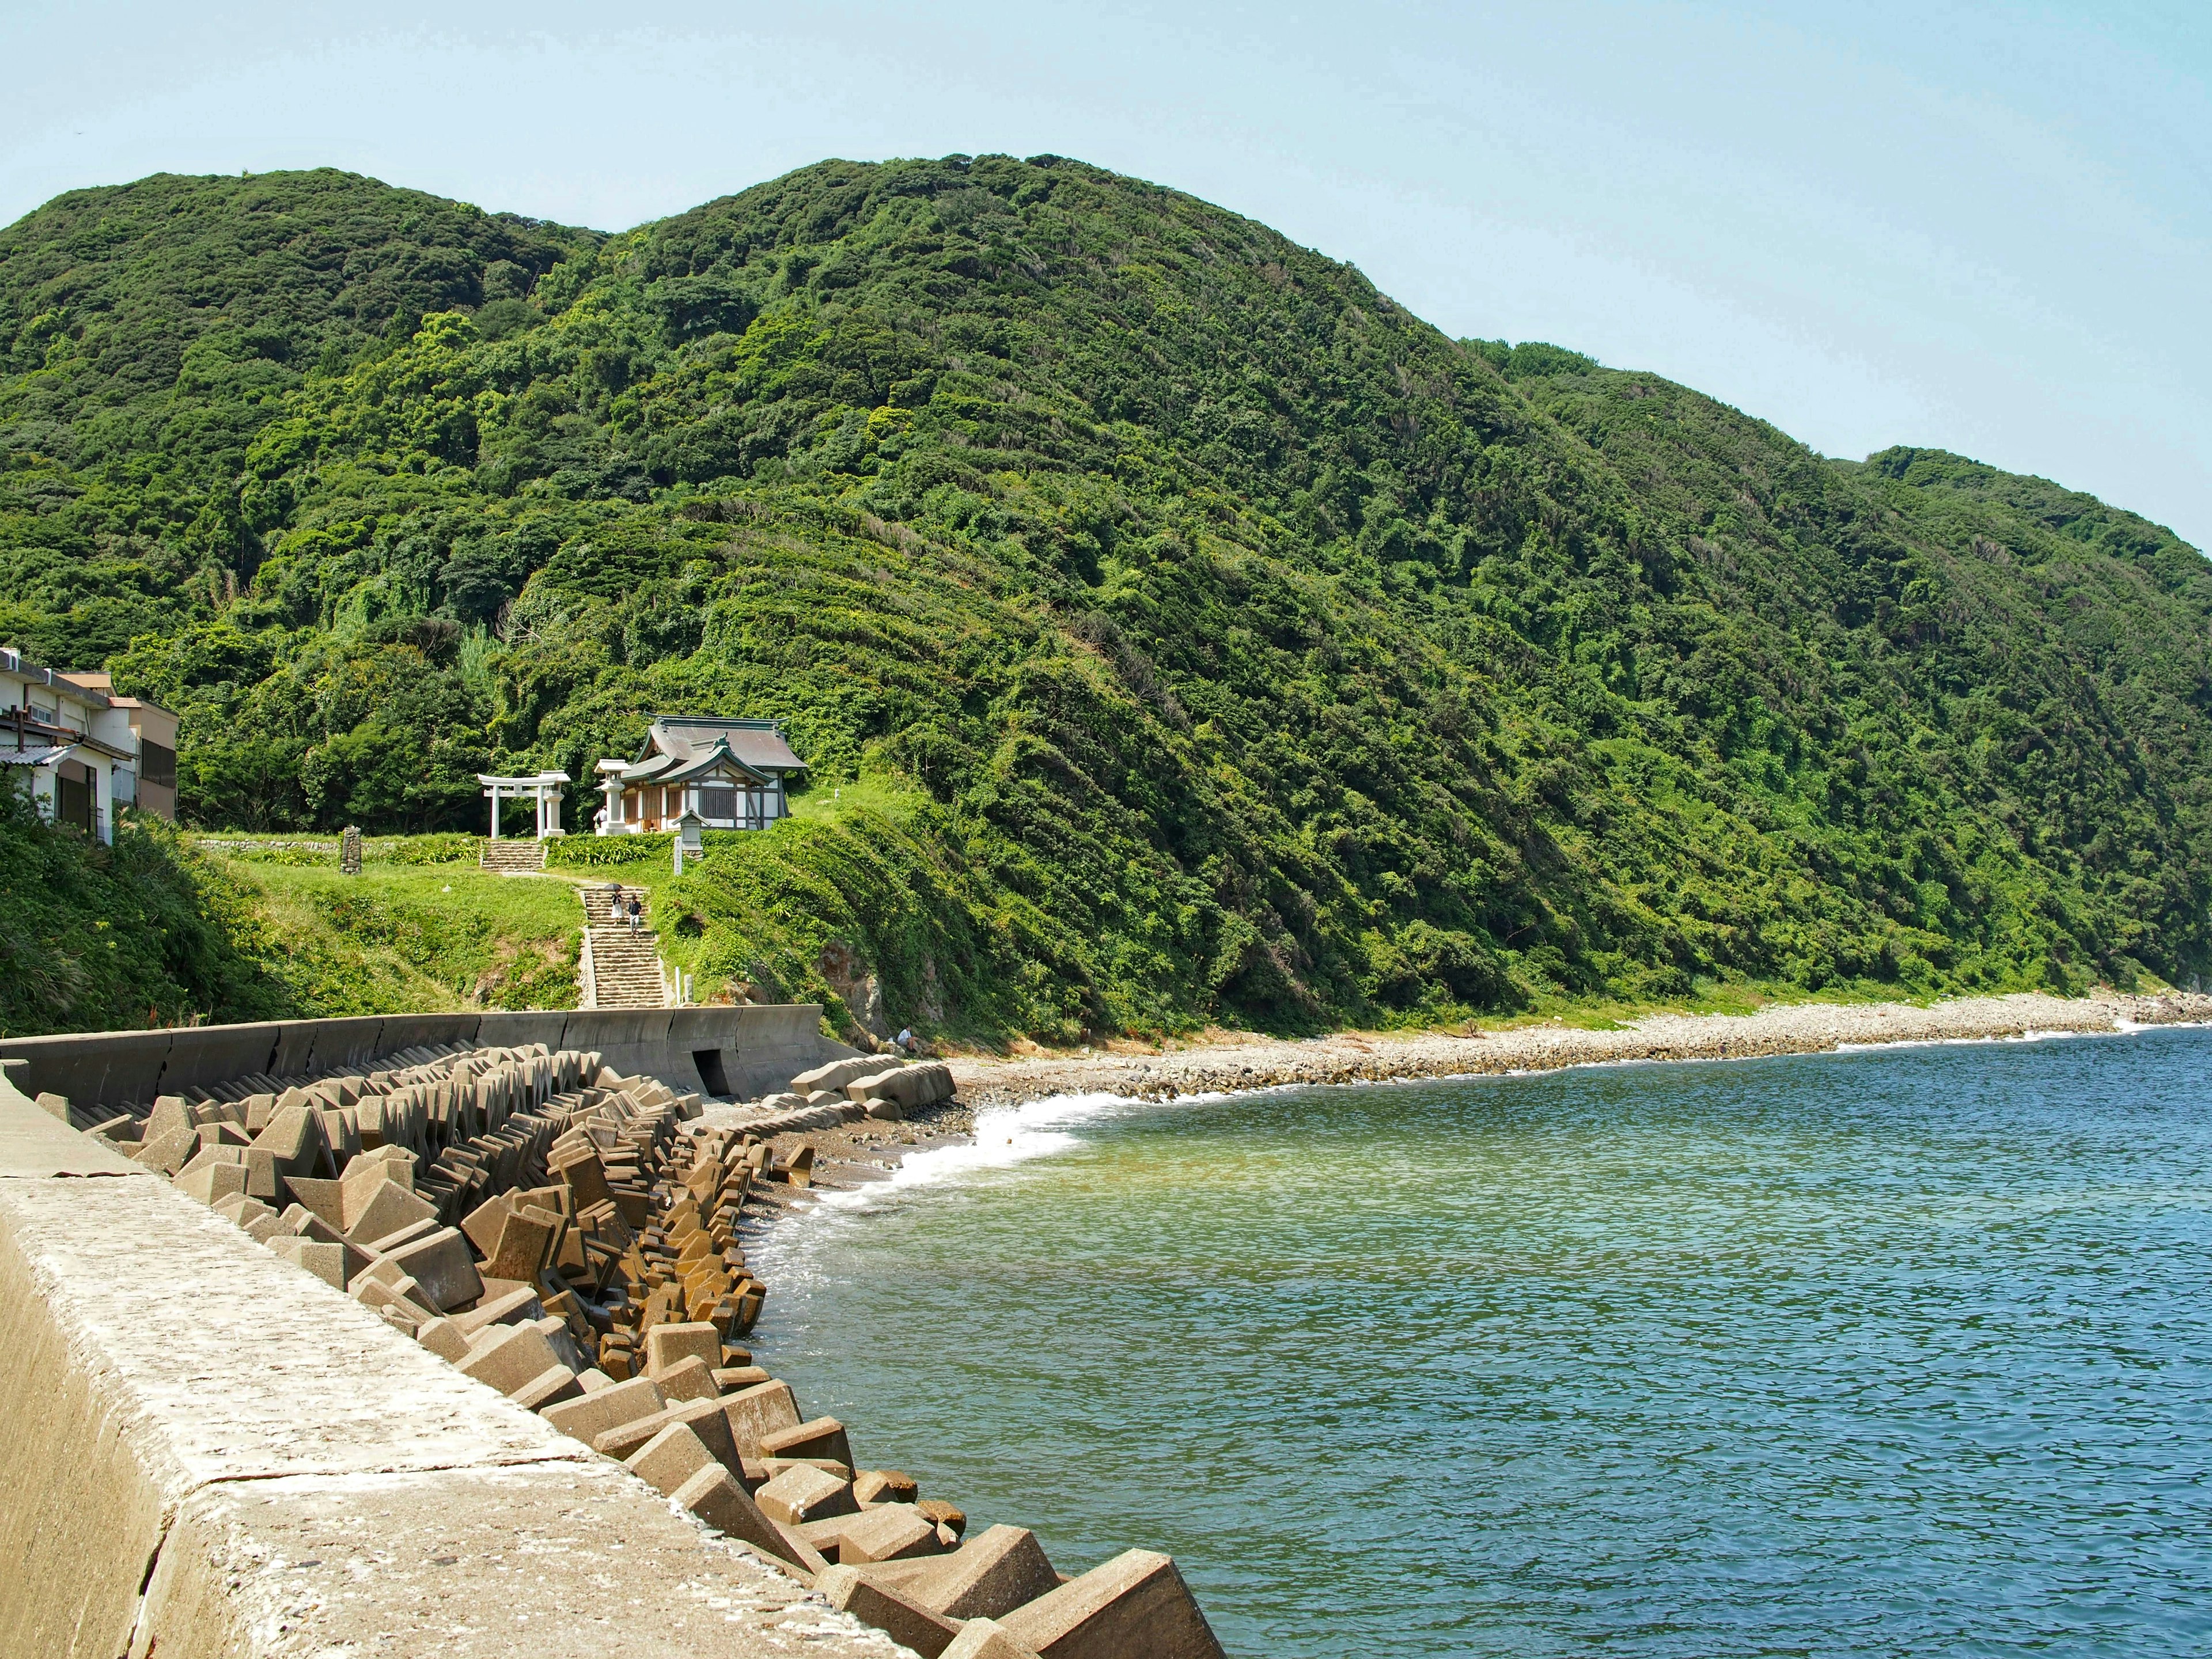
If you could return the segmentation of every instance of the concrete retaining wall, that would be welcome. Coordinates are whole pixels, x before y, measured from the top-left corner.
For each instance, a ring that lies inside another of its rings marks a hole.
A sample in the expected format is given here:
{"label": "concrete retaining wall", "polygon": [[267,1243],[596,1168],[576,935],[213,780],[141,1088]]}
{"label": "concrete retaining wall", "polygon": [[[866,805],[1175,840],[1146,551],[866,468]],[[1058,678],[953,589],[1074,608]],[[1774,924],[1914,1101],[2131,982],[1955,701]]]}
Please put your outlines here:
{"label": "concrete retaining wall", "polygon": [[[404,1337],[343,1293],[278,1259],[220,1217],[59,1124],[0,1079],[0,1386],[9,1419],[0,1444],[0,1656],[132,1659],[376,1653],[600,1659],[610,1654],[742,1659],[790,1655],[890,1659],[907,1651],[806,1594],[796,1582],[705,1530],[639,1480]],[[240,1053],[276,1064],[234,1030],[50,1041],[93,1044],[38,1086],[147,1091],[167,1063],[137,1044],[194,1037],[180,1061],[234,1075]],[[260,1026],[271,1042],[358,1044],[362,1033]]]}
{"label": "concrete retaining wall", "polygon": [[411,1046],[441,1043],[508,1047],[541,1042],[556,1049],[600,1050],[616,1070],[658,1077],[678,1091],[755,1097],[779,1088],[799,1070],[854,1052],[821,1036],[819,1005],[399,1015],[0,1040],[0,1058],[28,1062],[10,1071],[15,1082],[32,1094],[51,1091],[84,1109],[148,1104],[161,1093],[205,1087],[252,1073],[299,1074],[360,1064]]}

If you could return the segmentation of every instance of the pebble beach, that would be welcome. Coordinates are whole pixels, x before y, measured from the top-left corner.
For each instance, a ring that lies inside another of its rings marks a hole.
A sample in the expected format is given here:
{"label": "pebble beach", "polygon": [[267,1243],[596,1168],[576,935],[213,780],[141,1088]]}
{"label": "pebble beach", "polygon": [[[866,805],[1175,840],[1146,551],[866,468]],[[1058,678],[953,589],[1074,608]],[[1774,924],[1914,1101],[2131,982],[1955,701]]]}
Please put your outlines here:
{"label": "pebble beach", "polygon": [[2135,1026],[2212,1022],[2212,995],[2172,992],[2150,996],[2106,992],[2077,1000],[2032,993],[1942,1001],[1925,1006],[1899,1003],[1784,1005],[1744,1014],[1652,1014],[1611,1030],[1584,1030],[1558,1024],[1471,1033],[1340,1033],[1316,1039],[1279,1040],[1247,1033],[1225,1033],[1163,1048],[1010,1058],[968,1057],[951,1060],[962,1100],[978,1110],[1060,1094],[1103,1092],[1155,1100],[1273,1087],[1543,1071],[1583,1064],[1735,1059],[1828,1051],[1847,1046],[2021,1038],[2043,1034],[2110,1034]]}

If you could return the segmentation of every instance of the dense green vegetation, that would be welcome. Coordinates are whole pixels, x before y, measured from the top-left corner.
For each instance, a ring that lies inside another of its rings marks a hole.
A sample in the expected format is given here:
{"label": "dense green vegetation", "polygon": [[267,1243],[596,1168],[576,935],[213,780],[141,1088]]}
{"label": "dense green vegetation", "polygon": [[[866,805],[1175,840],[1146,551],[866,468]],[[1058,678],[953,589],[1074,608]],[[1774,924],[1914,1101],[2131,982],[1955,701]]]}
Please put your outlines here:
{"label": "dense green vegetation", "polygon": [[501,879],[476,868],[477,840],[454,835],[369,843],[362,875],[340,874],[336,842],[199,841],[157,821],[122,814],[112,848],[42,823],[15,788],[0,787],[0,1036],[195,1023],[486,1008],[573,1007],[582,912],[572,884],[559,880]]}
{"label": "dense green vegetation", "polygon": [[11,779],[0,775],[0,1036],[185,1023],[214,1011],[236,1021],[276,1017],[290,1007],[284,987],[268,969],[281,948],[263,924],[250,891],[185,846],[168,825],[122,816],[111,848],[44,823]]}
{"label": "dense green vegetation", "polygon": [[1542,344],[1448,340],[1342,266],[1200,201],[1066,161],[963,158],[870,166],[830,162],[616,237],[495,216],[331,172],[76,191],[0,234],[0,636],[179,708],[186,811],[209,825],[423,831],[473,824],[476,769],[589,769],[632,748],[655,709],[781,716],[814,773],[803,817],[725,846],[656,899],[664,933],[702,973],[775,995],[829,995],[866,967],[894,1018],[977,1034],[1438,1018],[1582,998],[1680,999],[1717,980],[1863,994],[2191,978],[2207,969],[2206,653],[2212,570],[2168,532],[2087,497],[1926,450],[1835,463],[1689,390]]}

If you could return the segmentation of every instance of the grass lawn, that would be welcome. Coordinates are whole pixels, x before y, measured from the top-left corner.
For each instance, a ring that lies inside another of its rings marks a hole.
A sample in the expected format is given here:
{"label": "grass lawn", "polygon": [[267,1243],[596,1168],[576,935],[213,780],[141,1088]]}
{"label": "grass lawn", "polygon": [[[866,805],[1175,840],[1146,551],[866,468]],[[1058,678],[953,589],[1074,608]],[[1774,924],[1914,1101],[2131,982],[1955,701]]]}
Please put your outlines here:
{"label": "grass lawn", "polygon": [[342,876],[334,865],[265,861],[206,849],[255,891],[279,951],[270,966],[289,984],[303,1012],[319,1016],[440,1011],[573,1008],[578,998],[576,968],[583,914],[573,884],[562,879],[494,877],[468,864],[367,863],[360,876]]}

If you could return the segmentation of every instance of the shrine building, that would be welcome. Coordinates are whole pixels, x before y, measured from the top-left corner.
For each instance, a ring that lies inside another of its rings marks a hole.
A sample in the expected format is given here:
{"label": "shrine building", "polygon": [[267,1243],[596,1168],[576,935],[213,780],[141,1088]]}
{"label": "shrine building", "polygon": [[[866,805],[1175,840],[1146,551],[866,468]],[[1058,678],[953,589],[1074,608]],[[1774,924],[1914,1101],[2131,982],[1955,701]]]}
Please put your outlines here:
{"label": "shrine building", "polygon": [[785,780],[806,769],[790,747],[777,720],[662,715],[654,720],[635,760],[602,759],[597,768],[607,803],[595,816],[596,833],[605,836],[672,831],[688,810],[708,829],[760,830],[788,814]]}

